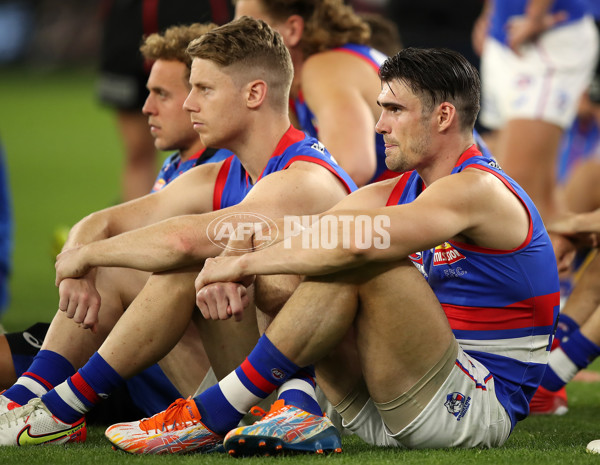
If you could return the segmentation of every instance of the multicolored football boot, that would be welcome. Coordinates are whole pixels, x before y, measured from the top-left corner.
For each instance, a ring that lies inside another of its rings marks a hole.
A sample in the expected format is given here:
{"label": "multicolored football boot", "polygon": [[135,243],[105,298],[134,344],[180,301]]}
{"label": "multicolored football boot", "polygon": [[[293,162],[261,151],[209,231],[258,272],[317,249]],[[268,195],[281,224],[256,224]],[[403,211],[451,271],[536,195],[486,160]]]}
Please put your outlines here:
{"label": "multicolored football boot", "polygon": [[134,422],[120,423],[110,426],[104,434],[113,445],[113,449],[119,449],[132,454],[157,454],[199,452],[207,453],[218,450],[222,443],[223,437],[209,430],[201,421],[201,416],[193,399],[177,399],[165,410],[151,417]]}
{"label": "multicolored football boot", "polygon": [[40,398],[34,398],[23,406],[17,407],[0,415],[0,445],[7,445],[20,446],[50,444],[63,444],[71,442],[85,442],[87,434],[86,423],[83,417],[73,424],[64,423],[53,415],[47,408]]}
{"label": "multicolored football boot", "polygon": [[225,436],[224,448],[231,456],[266,456],[280,454],[288,452],[313,453],[321,454],[327,451],[340,453],[342,451],[340,435],[328,416],[318,416],[290,405],[285,405],[284,400],[280,399],[275,402],[268,413],[259,407],[253,407],[251,414],[264,417],[250,426],[239,427],[231,431]]}

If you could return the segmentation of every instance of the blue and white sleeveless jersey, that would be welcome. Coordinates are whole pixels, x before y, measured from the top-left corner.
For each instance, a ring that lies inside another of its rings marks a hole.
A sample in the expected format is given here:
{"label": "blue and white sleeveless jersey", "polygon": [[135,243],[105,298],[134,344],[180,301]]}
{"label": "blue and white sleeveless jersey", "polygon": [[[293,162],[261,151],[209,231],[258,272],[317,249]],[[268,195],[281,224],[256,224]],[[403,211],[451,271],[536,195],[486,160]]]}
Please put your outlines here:
{"label": "blue and white sleeveless jersey", "polygon": [[[512,250],[495,250],[452,241],[446,242],[432,249],[415,253],[409,257],[427,280],[441,304],[456,338],[465,352],[485,365],[494,379],[497,395],[511,419],[512,425],[528,415],[530,400],[540,383],[545,370],[553,332],[559,309],[559,281],[553,248],[542,221],[533,203],[523,189],[504,173],[493,159],[481,155],[475,145],[461,155],[452,173],[458,173],[467,168],[481,169],[497,177],[515,194],[527,209],[530,221],[528,236],[520,246]],[[396,205],[410,203],[426,188],[415,170],[404,174],[398,181],[386,205]]]}

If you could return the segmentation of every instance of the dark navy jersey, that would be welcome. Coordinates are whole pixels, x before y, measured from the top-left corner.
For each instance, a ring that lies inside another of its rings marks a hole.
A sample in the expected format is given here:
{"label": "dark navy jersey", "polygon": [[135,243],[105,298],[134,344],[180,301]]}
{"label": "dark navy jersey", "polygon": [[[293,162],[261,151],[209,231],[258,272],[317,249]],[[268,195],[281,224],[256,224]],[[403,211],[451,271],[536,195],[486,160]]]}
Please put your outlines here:
{"label": "dark navy jersey", "polygon": [[213,201],[213,209],[217,210],[235,205],[241,202],[256,183],[271,173],[286,169],[295,161],[304,161],[318,164],[324,167],[334,174],[344,185],[349,193],[357,189],[356,185],[346,172],[337,164],[319,141],[290,126],[279,142],[262,173],[253,185],[248,174],[237,157],[232,156],[225,160],[218,174],[215,185]]}
{"label": "dark navy jersey", "polygon": [[[489,249],[448,240],[432,249],[413,253],[409,257],[427,280],[441,304],[456,338],[467,353],[485,365],[494,379],[498,399],[506,409],[513,425],[528,415],[530,400],[539,385],[545,370],[554,326],[559,309],[559,284],[556,261],[552,245],[539,214],[531,200],[521,187],[505,174],[493,159],[482,155],[473,145],[460,157],[452,173],[458,173],[467,168],[475,168],[491,173],[504,183],[526,207],[530,220],[528,236],[520,246],[512,250]],[[398,181],[388,201],[388,205],[406,204],[416,199],[426,186],[415,170],[404,174]]]}

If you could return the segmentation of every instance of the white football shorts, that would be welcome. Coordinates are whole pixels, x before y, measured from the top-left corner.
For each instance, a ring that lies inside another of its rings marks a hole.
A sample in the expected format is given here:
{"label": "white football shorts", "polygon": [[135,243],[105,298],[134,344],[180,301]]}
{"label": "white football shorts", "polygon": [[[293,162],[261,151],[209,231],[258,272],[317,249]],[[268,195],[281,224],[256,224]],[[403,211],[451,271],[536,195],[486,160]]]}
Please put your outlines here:
{"label": "white football shorts", "polygon": [[508,120],[519,119],[536,119],[555,124],[563,128],[569,127],[575,116],[581,94],[586,90],[591,81],[597,61],[599,44],[598,33],[591,17],[587,16],[578,21],[554,28],[542,34],[537,41],[523,45],[520,56],[505,46],[489,36],[486,40],[481,60],[482,101],[479,121],[488,129],[500,129]]}
{"label": "white football shorts", "polygon": [[466,448],[484,447],[489,448],[501,446],[510,435],[511,427],[510,418],[496,397],[493,378],[489,377],[489,372],[481,363],[469,356],[459,346],[457,361],[450,374],[424,410],[407,426],[393,436],[383,422],[379,412],[370,398],[356,417],[344,426],[367,442],[374,445],[400,447],[416,449],[457,447]]}

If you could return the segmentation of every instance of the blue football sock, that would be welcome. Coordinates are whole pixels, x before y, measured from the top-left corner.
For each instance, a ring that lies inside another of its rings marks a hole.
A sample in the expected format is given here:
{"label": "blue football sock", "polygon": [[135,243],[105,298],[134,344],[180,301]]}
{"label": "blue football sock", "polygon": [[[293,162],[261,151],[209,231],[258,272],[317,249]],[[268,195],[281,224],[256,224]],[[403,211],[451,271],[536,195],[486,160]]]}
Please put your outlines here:
{"label": "blue football sock", "polygon": [[571,333],[579,329],[579,325],[571,318],[567,315],[561,313],[559,316],[557,327],[555,335],[555,339],[562,343],[565,338],[568,338]]}
{"label": "blue football sock", "polygon": [[69,361],[61,355],[55,352],[47,350],[40,350],[33,360],[31,365],[21,376],[14,385],[5,391],[4,396],[21,405],[23,405],[33,398],[40,397],[57,385],[65,380],[70,376],[75,373],[75,369]]}
{"label": "blue football sock", "polygon": [[120,375],[96,352],[86,364],[73,376],[42,397],[42,400],[53,414],[65,423],[73,423],[79,419],[124,382]]}
{"label": "blue football sock", "polygon": [[233,372],[220,381],[219,384],[210,388],[195,398],[196,403],[205,425],[215,433],[224,434],[235,427],[251,407],[274,391],[280,386],[300,368],[284,356],[271,342],[266,335],[263,335],[247,359]]}
{"label": "blue football sock", "polygon": [[287,405],[292,405],[315,415],[321,416],[323,412],[317,401],[315,389],[316,387],[314,366],[308,366],[301,369],[281,386],[278,392],[278,398],[284,400]]}
{"label": "blue football sock", "polygon": [[561,344],[561,347],[564,352],[580,370],[586,367],[600,354],[600,347],[595,344],[582,334],[580,330],[576,330],[570,334],[569,339],[565,342]]}
{"label": "blue football sock", "polygon": [[549,362],[543,377],[541,385],[545,388],[551,391],[556,391],[561,388],[573,378],[578,371],[588,366],[600,353],[600,347],[595,344],[583,335],[580,330],[573,331],[568,339],[550,354]]}

